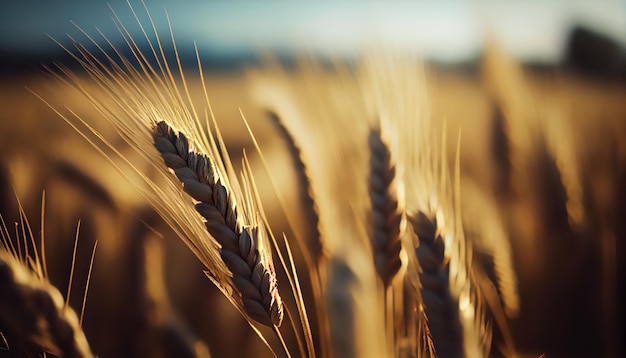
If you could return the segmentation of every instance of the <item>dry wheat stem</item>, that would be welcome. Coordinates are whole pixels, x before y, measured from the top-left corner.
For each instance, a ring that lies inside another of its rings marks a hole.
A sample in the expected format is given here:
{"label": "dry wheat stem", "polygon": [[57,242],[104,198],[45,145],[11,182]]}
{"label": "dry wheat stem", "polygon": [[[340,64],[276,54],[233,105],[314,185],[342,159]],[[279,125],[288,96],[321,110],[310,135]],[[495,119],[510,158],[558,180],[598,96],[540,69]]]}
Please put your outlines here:
{"label": "dry wheat stem", "polygon": [[258,236],[263,234],[264,226],[245,226],[238,215],[236,206],[228,190],[223,184],[212,160],[205,155],[190,150],[187,137],[182,133],[177,133],[165,122],[155,123],[153,133],[155,146],[160,153],[167,166],[172,169],[182,184],[185,192],[198,202],[195,206],[198,213],[206,220],[205,225],[208,231],[221,246],[220,254],[224,262],[233,275],[233,283],[241,294],[240,301],[245,313],[255,321],[268,326],[280,326],[283,316],[283,307],[277,286],[275,274],[258,249]]}
{"label": "dry wheat stem", "polygon": [[[211,358],[208,347],[200,340],[193,333],[171,306],[164,277],[163,243],[141,223],[131,232],[130,236],[134,240],[130,249],[130,254],[133,266],[133,274],[137,291],[134,295],[136,299],[135,307],[140,317],[140,327],[137,333],[140,338],[136,344],[138,351],[146,355],[156,355],[160,350],[169,356],[196,358]],[[155,345],[154,339],[158,340]]]}
{"label": "dry wheat stem", "polygon": [[0,321],[3,327],[7,327],[22,339],[32,341],[53,353],[65,357],[93,357],[85,336],[79,324],[78,318],[71,308],[65,307],[63,298],[57,289],[48,282],[37,277],[18,260],[5,249],[0,249],[0,301]]}
{"label": "dry wheat stem", "polygon": [[395,183],[396,179],[395,166],[392,162],[391,154],[388,146],[384,143],[379,130],[371,129],[369,136],[370,162],[369,187],[371,206],[372,230],[371,238],[373,248],[375,268],[385,287],[389,286],[392,280],[399,270],[402,264],[400,254],[402,247],[402,243],[400,239],[401,231],[402,213],[399,209]]}
{"label": "dry wheat stem", "polygon": [[344,262],[339,259],[332,258],[329,262],[329,286],[326,292],[329,325],[332,329],[331,342],[333,350],[333,354],[338,357],[354,357],[358,356],[358,343],[359,337],[356,336],[357,328],[355,325],[356,320],[353,315],[359,314],[354,306],[353,288],[351,286],[358,285],[358,279],[356,273]]}

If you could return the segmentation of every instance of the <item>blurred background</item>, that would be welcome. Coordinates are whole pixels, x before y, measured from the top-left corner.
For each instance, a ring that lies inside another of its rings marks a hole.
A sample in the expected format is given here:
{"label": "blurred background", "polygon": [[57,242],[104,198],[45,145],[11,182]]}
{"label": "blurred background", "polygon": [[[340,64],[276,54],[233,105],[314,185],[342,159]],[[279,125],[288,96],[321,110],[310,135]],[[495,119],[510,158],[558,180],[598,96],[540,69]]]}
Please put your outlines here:
{"label": "blurred background", "polygon": [[[558,65],[574,55],[571,46],[592,46],[577,36],[576,29],[583,28],[603,39],[586,52],[609,51],[609,44],[622,49],[626,44],[626,3],[622,1],[547,1],[541,2],[501,1],[451,1],[443,3],[432,1],[410,2],[343,1],[299,2],[271,1],[188,1],[181,3],[157,0],[145,2],[153,14],[157,29],[167,29],[167,20],[162,14],[167,11],[183,57],[194,54],[187,50],[196,42],[205,63],[233,66],[258,57],[260,50],[291,57],[298,51],[330,56],[352,56],[374,45],[384,45],[418,53],[424,58],[444,63],[458,64],[474,61],[480,56],[485,40],[491,36],[518,60],[530,63]],[[113,9],[131,33],[139,30],[125,0],[107,1],[9,1],[3,2],[0,14],[0,51],[4,63],[3,70],[35,64],[46,60],[63,58],[64,54],[47,36],[68,44],[67,34],[76,37],[79,32],[72,22],[97,38],[96,28],[115,44],[121,43],[122,39],[111,18]],[[132,2],[142,20],[146,19],[141,2]],[[606,61],[620,62],[618,58],[610,59],[598,53]]]}
{"label": "blurred background", "polygon": [[[166,11],[183,64],[196,74],[195,42],[206,73],[209,95],[231,153],[236,156],[252,144],[240,120],[239,107],[245,112],[281,179],[281,187],[296,191],[296,180],[284,145],[263,112],[276,104],[259,100],[259,93],[274,91],[312,118],[320,112],[310,94],[323,93],[335,77],[330,70],[313,79],[294,70],[284,78],[261,67],[268,54],[293,70],[303,53],[324,62],[339,59],[354,64],[365,51],[396,51],[425,58],[429,72],[430,109],[434,119],[447,119],[450,139],[463,124],[462,160],[464,177],[495,202],[510,239],[519,280],[521,312],[510,324],[520,355],[557,357],[624,356],[626,201],[626,1],[463,1],[377,2],[185,1],[145,0],[169,60],[174,58]],[[4,0],[0,5],[0,211],[7,224],[20,221],[15,197],[19,197],[37,233],[42,191],[46,191],[46,230],[51,280],[58,288],[66,288],[77,221],[81,221],[76,277],[85,278],[94,241],[100,239],[85,318],[85,331],[94,351],[103,357],[196,354],[191,352],[196,338],[206,342],[214,356],[268,356],[268,352],[241,317],[206,279],[199,263],[179,240],[160,240],[148,226],[167,238],[175,236],[123,177],[33,92],[57,109],[69,108],[105,134],[115,132],[79,92],[50,77],[47,68],[56,63],[78,70],[77,64],[53,39],[72,49],[72,39],[104,58],[81,29],[111,53],[102,35],[128,56],[115,16],[145,51],[150,50],[127,1]],[[501,121],[507,122],[511,167],[498,162],[498,140],[493,128]],[[276,232],[290,232],[270,189],[263,200]],[[572,219],[560,192],[579,199],[581,214]],[[140,1],[130,1],[141,23],[148,28],[150,21]],[[202,102],[201,83],[192,75],[192,93]],[[72,294],[72,307],[80,308],[81,294]],[[82,292],[86,283],[77,278],[73,292]],[[150,285],[147,270],[158,277]],[[527,126],[536,137],[523,137]],[[348,85],[342,93],[353,94]]]}

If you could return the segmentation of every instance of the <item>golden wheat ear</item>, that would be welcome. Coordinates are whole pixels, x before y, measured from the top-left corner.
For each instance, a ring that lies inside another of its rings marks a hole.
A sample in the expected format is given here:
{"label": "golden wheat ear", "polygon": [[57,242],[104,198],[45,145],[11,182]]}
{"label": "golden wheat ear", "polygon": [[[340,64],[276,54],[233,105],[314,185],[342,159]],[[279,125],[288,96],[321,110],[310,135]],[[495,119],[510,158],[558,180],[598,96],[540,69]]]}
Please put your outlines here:
{"label": "golden wheat ear", "polygon": [[474,264],[479,266],[486,276],[493,284],[504,312],[509,317],[514,317],[519,314],[520,306],[517,278],[509,234],[505,226],[504,219],[499,211],[493,198],[473,184],[468,182],[463,186],[463,224],[466,236],[473,245],[473,252]]}
{"label": "golden wheat ear", "polygon": [[314,262],[318,265],[323,256],[323,244],[321,240],[321,235],[319,213],[319,209],[314,197],[313,189],[309,172],[300,148],[294,137],[286,127],[279,116],[274,111],[266,111],[266,115],[277,128],[280,136],[283,138],[287,145],[297,177],[299,199],[303,211],[305,219],[308,223],[304,240],[306,244]]}
{"label": "golden wheat ear", "polygon": [[206,155],[190,150],[187,137],[182,133],[177,133],[166,123],[162,121],[155,124],[153,130],[154,145],[160,153],[165,163],[174,173],[183,186],[183,190],[197,201],[196,210],[205,220],[205,225],[209,233],[221,245],[220,254],[224,262],[233,275],[232,280],[240,295],[237,300],[244,313],[253,320],[267,326],[280,326],[283,318],[283,305],[278,291],[275,274],[271,265],[261,251],[259,239],[265,228],[261,225],[245,225],[239,214],[233,198],[216,169],[215,163]]}
{"label": "golden wheat ear", "polygon": [[567,201],[568,199],[566,187],[563,183],[561,173],[554,156],[550,151],[544,138],[541,135],[535,146],[535,154],[533,162],[534,181],[533,183],[537,189],[537,203],[539,218],[546,233],[563,233],[571,230],[567,208]]}
{"label": "golden wheat ear", "polygon": [[[277,247],[275,241],[270,243],[271,232],[262,209],[252,174],[246,158],[240,182],[218,128],[209,102],[202,68],[197,50],[198,68],[206,105],[204,118],[198,115],[178,53],[171,27],[170,32],[177,68],[171,65],[152,18],[146,10],[152,32],[145,29],[131,5],[131,10],[151,50],[144,54],[117,16],[115,21],[133,57],[127,58],[105,38],[113,54],[109,53],[87,34],[83,32],[105,59],[101,60],[77,42],[75,52],[65,49],[81,66],[92,82],[88,84],[78,75],[63,67],[57,78],[80,91],[95,110],[113,125],[119,136],[114,137],[97,131],[92,125],[75,113],[69,118],[53,108],[58,114],[110,162],[151,205],[205,266],[207,275],[239,312],[273,353],[281,349],[288,355],[289,348],[279,328],[283,320],[284,307],[278,288],[271,250]],[[120,151],[119,137],[123,139],[139,157],[131,158]],[[277,336],[266,340],[267,329],[261,326],[270,327]],[[190,198],[181,192],[180,185]],[[150,40],[149,32],[157,41]]]}
{"label": "golden wheat ear", "polygon": [[[18,349],[27,348],[26,353],[50,353],[64,357],[92,357],[93,355],[81,326],[91,271],[88,276],[80,319],[69,305],[69,300],[76,257],[74,252],[66,300],[57,288],[50,283],[47,272],[45,252],[44,227],[45,194],[42,195],[41,220],[40,253],[29,221],[20,201],[13,192],[19,214],[19,222],[15,222],[15,236],[11,237],[1,213],[0,217],[0,329],[6,336],[7,347],[11,348],[12,342],[17,342]],[[78,239],[78,230],[76,236],[76,244]]]}
{"label": "golden wheat ear", "polygon": [[421,293],[430,332],[437,355],[443,357],[464,357],[464,346],[463,329],[459,315],[458,302],[450,291],[450,284],[449,279],[450,269],[449,262],[445,255],[445,245],[435,216],[419,211],[414,214],[408,216],[408,220],[412,224],[413,230],[419,241],[415,253],[422,271],[419,278],[422,286]]}
{"label": "golden wheat ear", "polygon": [[373,248],[375,268],[385,287],[389,286],[403,264],[400,255],[402,247],[401,234],[401,224],[403,220],[403,214],[399,207],[398,196],[396,185],[396,168],[392,161],[390,149],[383,140],[379,129],[372,129],[368,137],[370,156],[369,189],[371,205],[372,230],[371,239]]}
{"label": "golden wheat ear", "polygon": [[18,340],[31,342],[42,347],[44,350],[63,357],[93,357],[77,316],[71,308],[66,306],[61,294],[54,286],[36,275],[19,260],[3,248],[0,248],[0,309],[0,327],[6,330],[7,336]]}
{"label": "golden wheat ear", "polygon": [[[268,168],[268,164],[249,126],[248,128],[258,152],[270,177],[274,191],[291,229],[294,232],[297,246],[306,266],[308,275],[310,292],[307,296],[307,282],[299,279],[296,292],[302,291],[303,297],[311,297],[305,303],[302,299],[302,307],[311,314],[301,315],[305,326],[310,327],[303,330],[311,336],[307,343],[314,340],[316,346],[308,348],[311,355],[316,352],[326,357],[331,354],[329,346],[330,334],[328,325],[326,301],[324,291],[327,277],[324,248],[318,203],[315,196],[311,174],[307,165],[305,156],[292,132],[288,129],[280,116],[275,112],[268,110],[265,114],[277,128],[279,136],[286,142],[288,152],[291,158],[298,186],[297,190],[305,225],[297,225],[294,220],[295,215],[287,206],[282,196],[281,191],[271,178],[272,174]],[[297,279],[298,275],[294,268],[293,276]],[[315,336],[312,332],[319,332]]]}
{"label": "golden wheat ear", "polygon": [[511,145],[509,135],[509,126],[502,109],[499,105],[494,105],[491,120],[490,133],[490,154],[494,167],[494,175],[493,182],[495,193],[498,197],[507,197],[511,192],[511,179],[512,173],[511,150]]}

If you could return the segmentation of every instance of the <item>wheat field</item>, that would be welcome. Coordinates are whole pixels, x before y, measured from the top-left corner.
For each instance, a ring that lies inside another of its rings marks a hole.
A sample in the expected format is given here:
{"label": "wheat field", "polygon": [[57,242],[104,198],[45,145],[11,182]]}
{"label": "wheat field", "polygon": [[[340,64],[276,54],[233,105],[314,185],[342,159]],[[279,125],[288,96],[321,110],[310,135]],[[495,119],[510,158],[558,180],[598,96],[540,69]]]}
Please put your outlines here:
{"label": "wheat field", "polygon": [[562,68],[538,71],[515,60],[497,44],[489,43],[475,69],[452,69],[425,62],[415,56],[381,48],[364,53],[352,61],[325,62],[304,55],[292,66],[271,58],[241,70],[221,72],[198,67],[183,65],[171,53],[170,33],[144,24],[153,48],[138,46],[142,34],[126,34],[128,48],[111,47],[104,39],[94,40],[103,48],[87,51],[88,37],[72,42],[56,40],[74,56],[73,62],[46,66],[42,72],[9,77],[0,82],[0,212],[3,221],[0,255],[0,355],[11,357],[210,357],[510,357],[617,357],[624,354],[624,276],[626,193],[626,89],[624,82],[600,79]]}

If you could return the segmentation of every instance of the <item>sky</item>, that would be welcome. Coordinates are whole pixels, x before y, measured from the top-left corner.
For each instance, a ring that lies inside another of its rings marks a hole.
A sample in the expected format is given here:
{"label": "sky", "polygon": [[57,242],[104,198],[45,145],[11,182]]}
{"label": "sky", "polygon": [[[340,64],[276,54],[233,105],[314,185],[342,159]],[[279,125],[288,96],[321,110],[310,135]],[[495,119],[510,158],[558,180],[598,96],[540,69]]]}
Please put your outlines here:
{"label": "sky", "polygon": [[[626,1],[545,0],[541,1],[408,1],[383,2],[375,1],[203,1],[145,0],[161,37],[169,37],[166,12],[169,17],[177,43],[184,47],[197,43],[200,51],[231,55],[270,51],[286,53],[309,52],[318,54],[348,56],[373,46],[395,47],[443,62],[466,61],[478,55],[487,34],[520,59],[549,63],[558,61],[563,54],[565,41],[573,24],[584,24],[594,30],[610,36],[626,47]],[[121,39],[113,20],[114,12],[135,36],[140,33],[129,4],[123,0],[100,1],[56,0],[3,0],[0,6],[0,48],[4,54],[43,55],[59,49],[47,34],[64,44],[70,44],[67,34],[84,44],[86,38],[74,24],[99,39],[98,29],[114,42]],[[140,1],[130,0],[143,24],[148,24],[146,13]]]}

